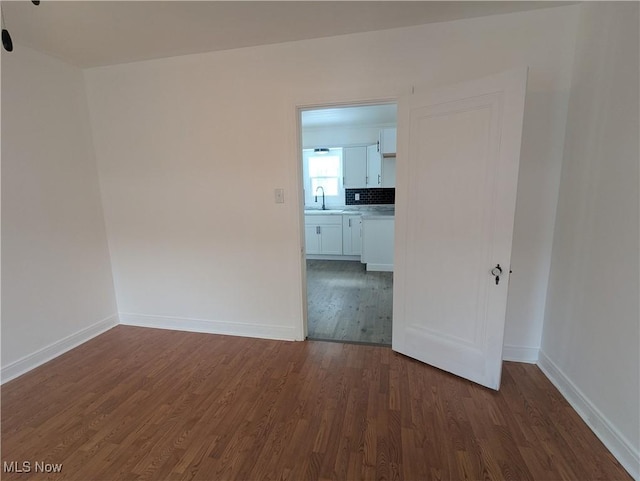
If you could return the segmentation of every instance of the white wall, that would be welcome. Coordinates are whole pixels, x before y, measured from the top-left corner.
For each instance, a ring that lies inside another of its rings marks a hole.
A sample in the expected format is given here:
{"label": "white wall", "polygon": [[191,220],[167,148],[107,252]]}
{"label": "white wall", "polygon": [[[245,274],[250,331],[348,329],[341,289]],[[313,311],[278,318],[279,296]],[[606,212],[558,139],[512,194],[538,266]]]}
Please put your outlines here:
{"label": "white wall", "polygon": [[554,242],[540,365],[557,384],[568,399],[637,480],[640,475],[640,394],[639,221],[639,71],[639,10],[637,2],[584,5],[579,25]]}
{"label": "white wall", "polygon": [[22,373],[117,323],[117,312],[90,129],[83,75],[80,70],[17,44],[12,53],[2,52],[2,373],[3,382]]}
{"label": "white wall", "polygon": [[[511,356],[536,360],[542,326],[574,44],[577,6],[571,6],[422,26],[157,60],[88,70],[85,74],[118,302],[123,322],[270,337],[301,338],[300,323],[302,312],[299,177],[296,141],[296,105],[310,107],[325,103],[396,99],[413,85],[420,88],[479,77],[524,64],[531,66],[522,152],[511,287],[505,343]],[[286,204],[274,204],[274,188],[284,187]],[[317,66],[331,64],[326,72]]]}

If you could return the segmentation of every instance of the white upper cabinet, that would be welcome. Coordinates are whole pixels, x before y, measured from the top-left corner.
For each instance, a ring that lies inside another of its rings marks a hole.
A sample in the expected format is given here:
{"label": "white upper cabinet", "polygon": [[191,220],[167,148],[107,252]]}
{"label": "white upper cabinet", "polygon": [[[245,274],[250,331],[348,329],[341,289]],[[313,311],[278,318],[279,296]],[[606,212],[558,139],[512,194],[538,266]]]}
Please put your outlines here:
{"label": "white upper cabinet", "polygon": [[344,188],[363,188],[367,187],[367,147],[347,147],[343,149],[343,184]]}
{"label": "white upper cabinet", "polygon": [[367,176],[367,187],[381,187],[382,182],[381,157],[378,151],[378,146],[374,144],[367,147],[366,150]]}
{"label": "white upper cabinet", "polygon": [[375,144],[367,146],[351,146],[342,148],[342,184],[344,189],[354,189],[388,187],[395,187],[395,172],[396,128],[384,128],[379,131],[379,141]]}
{"label": "white upper cabinet", "polygon": [[396,157],[396,146],[397,128],[386,128],[380,130],[379,141],[380,153],[382,157]]}
{"label": "white upper cabinet", "polygon": [[390,180],[384,180],[385,172],[389,171],[388,161],[394,159],[382,159],[379,152],[377,143],[366,147],[345,147],[343,153],[343,182],[344,188],[362,188],[393,187],[395,184],[395,165],[391,166],[394,171],[386,174]]}

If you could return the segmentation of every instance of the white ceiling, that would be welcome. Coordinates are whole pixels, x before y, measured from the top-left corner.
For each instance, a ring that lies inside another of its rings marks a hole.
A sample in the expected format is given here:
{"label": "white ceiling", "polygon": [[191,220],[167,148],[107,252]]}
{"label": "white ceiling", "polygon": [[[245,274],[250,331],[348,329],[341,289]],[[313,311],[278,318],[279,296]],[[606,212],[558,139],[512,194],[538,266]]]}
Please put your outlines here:
{"label": "white ceiling", "polygon": [[395,125],[397,122],[397,104],[392,104],[330,108],[303,111],[301,117],[301,124],[304,129],[314,128],[329,127],[362,126],[369,125],[381,126],[384,125]]}
{"label": "white ceiling", "polygon": [[408,26],[563,5],[571,2],[469,1],[465,2],[415,1],[225,1],[65,1],[43,0],[38,7],[27,0],[1,2],[6,25],[17,49],[24,45],[59,58],[80,67],[91,67],[212,51]]}

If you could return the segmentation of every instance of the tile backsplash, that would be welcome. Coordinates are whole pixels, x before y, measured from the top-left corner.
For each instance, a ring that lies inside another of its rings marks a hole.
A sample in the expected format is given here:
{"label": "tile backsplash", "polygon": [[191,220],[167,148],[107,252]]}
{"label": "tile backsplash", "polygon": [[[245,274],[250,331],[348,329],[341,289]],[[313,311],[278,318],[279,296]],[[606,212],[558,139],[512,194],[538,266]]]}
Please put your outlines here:
{"label": "tile backsplash", "polygon": [[[372,205],[395,204],[395,188],[359,188],[357,189],[345,189],[345,205]],[[355,200],[356,194],[359,194],[359,200]]]}

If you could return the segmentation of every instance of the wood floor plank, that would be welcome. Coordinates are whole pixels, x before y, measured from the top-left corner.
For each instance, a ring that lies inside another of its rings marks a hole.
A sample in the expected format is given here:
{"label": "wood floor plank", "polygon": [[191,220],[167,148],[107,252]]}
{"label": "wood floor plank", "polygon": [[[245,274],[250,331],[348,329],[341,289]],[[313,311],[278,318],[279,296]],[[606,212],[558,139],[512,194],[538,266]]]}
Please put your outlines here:
{"label": "wood floor plank", "polygon": [[[295,343],[119,326],[2,387],[2,462],[62,463],[62,473],[28,473],[28,479],[85,480],[369,480],[632,480],[536,366],[505,362],[501,392],[491,391],[393,352],[387,347],[310,341]],[[25,473],[4,472],[2,480],[26,479]]]}

